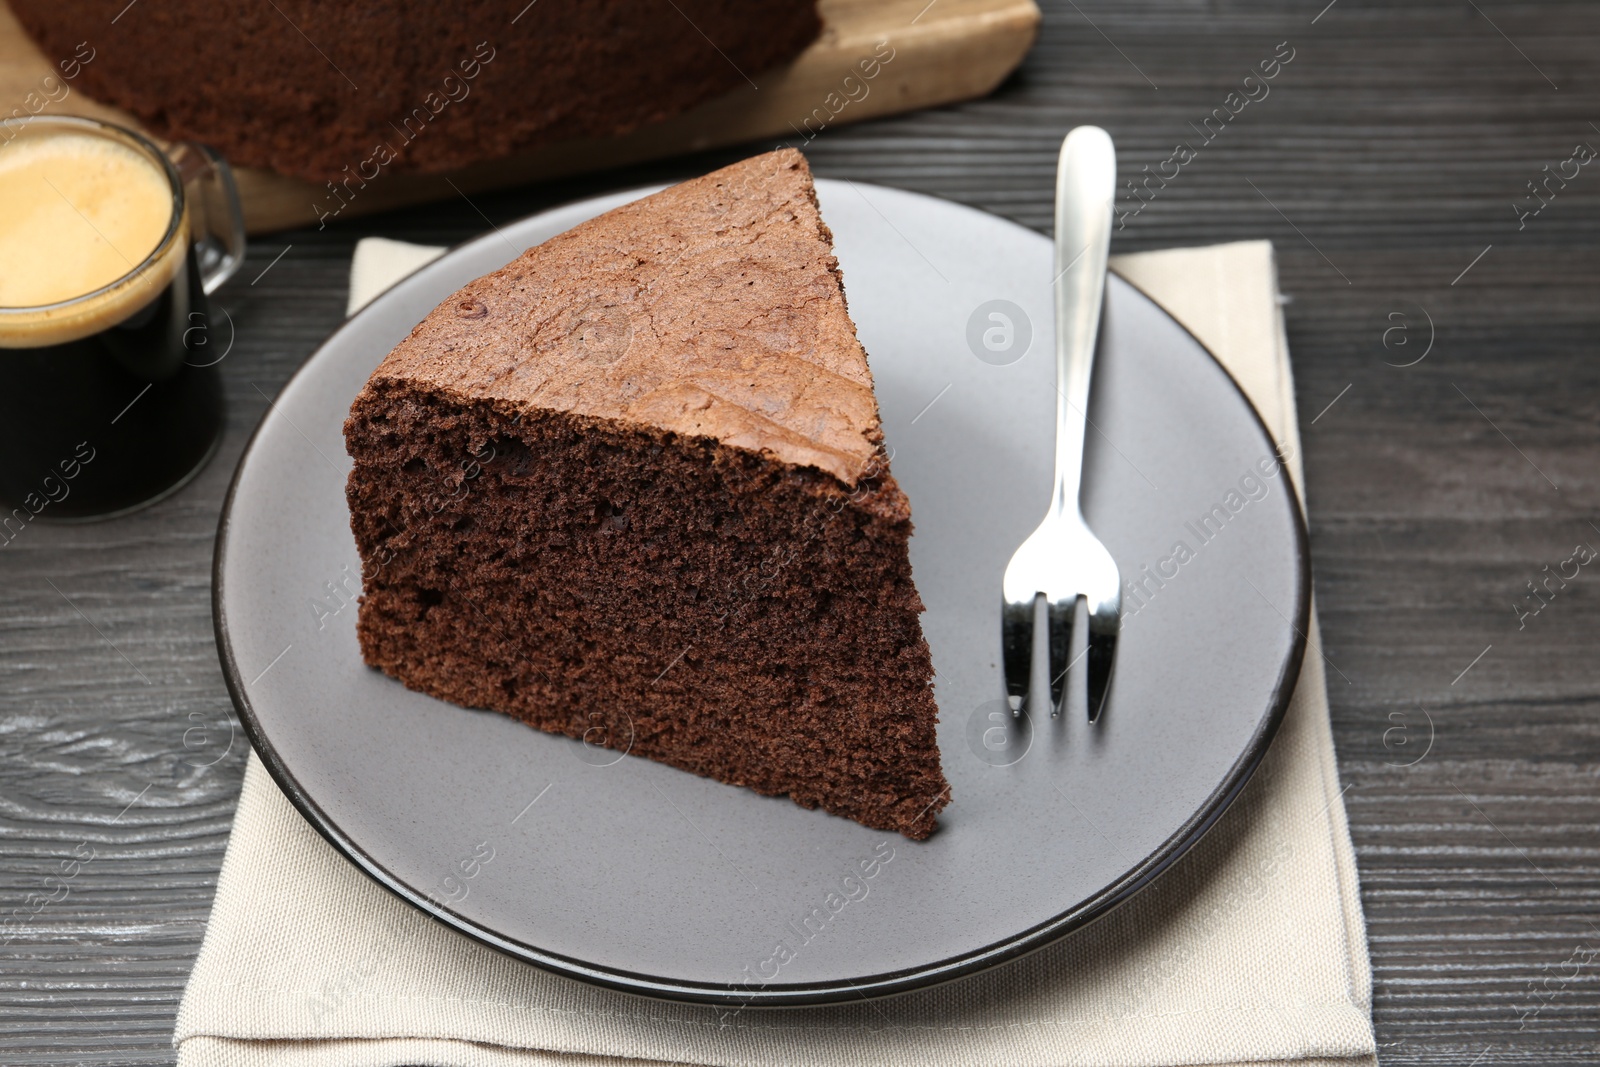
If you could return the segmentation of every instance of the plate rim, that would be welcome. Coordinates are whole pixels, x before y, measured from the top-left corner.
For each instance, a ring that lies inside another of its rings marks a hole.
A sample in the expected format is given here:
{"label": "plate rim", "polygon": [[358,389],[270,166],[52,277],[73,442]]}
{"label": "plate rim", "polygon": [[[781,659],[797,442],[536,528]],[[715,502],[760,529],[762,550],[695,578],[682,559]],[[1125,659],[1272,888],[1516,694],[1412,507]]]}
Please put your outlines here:
{"label": "plate rim", "polygon": [[[665,1001],[742,1009],[816,1006],[905,993],[954,981],[1035,952],[1103,916],[1141,891],[1196,844],[1232,805],[1259,767],[1283,720],[1298,683],[1308,645],[1312,584],[1309,538],[1300,487],[1291,477],[1290,512],[1297,577],[1290,649],[1280,670],[1270,705],[1245,748],[1216,789],[1186,821],[1146,857],[1100,891],[1053,917],[994,943],[951,958],[877,974],[855,981],[819,981],[746,989],[731,985],[662,978],[593,964],[518,941],[459,914],[390,873],[340,828],[301,786],[267,740],[250,701],[233,650],[224,600],[227,548],[234,502],[245,470],[268,420],[269,411],[257,424],[241,452],[222,505],[213,546],[211,606],[215,639],[225,685],[250,744],[276,785],[307,822],[342,855],[389,892],[457,932],[512,957],[558,975],[616,991]],[[332,331],[280,387],[280,396],[383,295],[468,247],[497,239],[504,226],[458,243],[399,279]],[[1254,403],[1224,363],[1179,320],[1129,280],[1116,277],[1150,303],[1195,342],[1217,366],[1269,443],[1278,444]],[[667,187],[654,183],[556,204],[512,221],[509,226],[592,201],[619,200],[624,203]],[[1040,232],[984,209],[914,191],[868,184],[872,188],[976,212],[1039,237]]]}

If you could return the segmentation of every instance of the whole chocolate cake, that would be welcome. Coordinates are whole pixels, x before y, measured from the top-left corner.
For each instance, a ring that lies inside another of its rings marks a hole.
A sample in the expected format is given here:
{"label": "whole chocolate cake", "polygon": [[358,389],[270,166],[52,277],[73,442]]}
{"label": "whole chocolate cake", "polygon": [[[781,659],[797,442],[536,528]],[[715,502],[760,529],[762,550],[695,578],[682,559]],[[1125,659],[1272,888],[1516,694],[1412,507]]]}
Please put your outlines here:
{"label": "whole chocolate cake", "polygon": [[748,80],[801,52],[821,31],[814,0],[469,0],[443,4],[401,0],[285,0],[237,5],[170,1],[108,6],[98,0],[7,0],[53,66],[92,45],[93,59],[81,65],[81,86],[92,96],[130,111],[160,137],[205,141],[232,161],[317,181],[369,181],[383,171],[444,171],[564,140],[615,135],[679,112],[736,86],[754,92]]}
{"label": "whole chocolate cake", "polygon": [[871,373],[847,310],[839,272],[804,157],[789,149],[757,157],[621,207],[549,240],[450,297],[385,358],[355,401],[344,431],[354,463],[347,494],[364,573],[358,632],[366,661],[414,688],[460,704],[505,712],[530,724],[923,839],[949,798],[936,743],[931,661],[909,564],[910,506],[887,467]]}

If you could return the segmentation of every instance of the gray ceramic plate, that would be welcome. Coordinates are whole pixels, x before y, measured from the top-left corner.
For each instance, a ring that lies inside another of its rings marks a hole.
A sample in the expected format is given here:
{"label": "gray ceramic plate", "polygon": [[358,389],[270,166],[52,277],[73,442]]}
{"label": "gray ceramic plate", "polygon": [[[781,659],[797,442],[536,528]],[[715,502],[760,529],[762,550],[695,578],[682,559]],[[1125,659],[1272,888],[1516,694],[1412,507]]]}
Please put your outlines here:
{"label": "gray ceramic plate", "polygon": [[639,194],[610,195],[532,217],[467,244],[402,281],[337,331],[282,390],[241,461],[221,523],[215,562],[215,616],[224,671],[248,732],[278,784],[329,841],[385,886],[470,936],[564,975],[638,993],[734,1005],[818,1003],[904,990],[976,971],[1043,945],[1135,893],[1198,838],[1234,797],[1266,749],[1298,672],[1309,601],[1304,523],[1262,423],[1229,376],[1189,334],[1128,284],[1112,279],[1092,402],[1086,485],[1088,518],[1129,579],[1151,573],[1143,606],[1130,599],[1110,706],[1093,727],[1081,713],[1017,725],[1002,712],[998,615],[1001,574],[1010,554],[1043,515],[1050,489],[1054,386],[1048,239],[982,212],[901,191],[822,180],[818,190],[876,382],[894,472],[914,506],[912,560],[937,674],[941,751],[954,796],[931,840],[919,844],[821,813],[422,696],[362,665],[354,632],[358,561],[346,514],[341,426],[351,400],[384,354],[449,293],[524,249]]}

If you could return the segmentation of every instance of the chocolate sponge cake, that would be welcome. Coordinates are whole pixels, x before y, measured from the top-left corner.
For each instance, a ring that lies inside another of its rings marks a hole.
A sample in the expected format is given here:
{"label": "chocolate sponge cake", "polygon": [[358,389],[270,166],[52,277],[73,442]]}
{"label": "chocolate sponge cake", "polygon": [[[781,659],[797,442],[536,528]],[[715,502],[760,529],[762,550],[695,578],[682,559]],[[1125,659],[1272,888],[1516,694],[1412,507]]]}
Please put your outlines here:
{"label": "chocolate sponge cake", "polygon": [[90,52],[77,83],[93,97],[131,112],[160,137],[203,141],[219,149],[229,160],[319,182],[332,181],[348,196],[383,172],[450,170],[557,142],[615,135],[669,116],[737,87],[754,92],[747,79],[794,58],[822,29],[814,0],[460,0],[445,4],[410,0],[285,0],[237,5],[181,0],[113,7],[96,0],[9,0],[15,14],[52,63]]}
{"label": "chocolate sponge cake", "polygon": [[462,705],[501,711],[539,727],[922,839],[949,798],[936,743],[932,667],[909,563],[910,509],[887,464],[871,374],[846,307],[839,271],[804,158],[790,149],[757,157],[618,208],[545,242],[451,296],[387,356],[354,402],[344,433],[354,464],[347,495],[364,571],[358,630],[365,661],[410,687]]}

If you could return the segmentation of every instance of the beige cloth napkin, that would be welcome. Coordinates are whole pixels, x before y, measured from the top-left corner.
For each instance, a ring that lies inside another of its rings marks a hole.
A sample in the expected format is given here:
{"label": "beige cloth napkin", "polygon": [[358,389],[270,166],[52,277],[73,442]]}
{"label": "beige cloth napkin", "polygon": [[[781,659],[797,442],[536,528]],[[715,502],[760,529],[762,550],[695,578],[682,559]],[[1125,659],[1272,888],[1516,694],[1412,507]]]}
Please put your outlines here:
{"label": "beige cloth napkin", "polygon": [[[1181,1064],[1375,1065],[1368,960],[1356,871],[1334,759],[1318,639],[1314,629],[1298,689],[1266,760],[1240,798],[1205,838],[1151,887],[1102,920],[1021,961],[943,987],[882,1001],[830,1008],[737,1012],[634,998],[559,978],[485,948],[426,917],[370,881],[310,829],[252,754],[207,933],[181,1006],[175,1032],[180,1067],[535,1067],[653,1063],[834,1065],[1163,1067]],[[1115,269],[1166,307],[1224,360],[1281,441],[1296,445],[1292,468],[1299,485],[1298,432],[1271,246],[1255,242],[1118,257]],[[356,254],[351,303],[358,307],[433,251],[363,241]]]}

